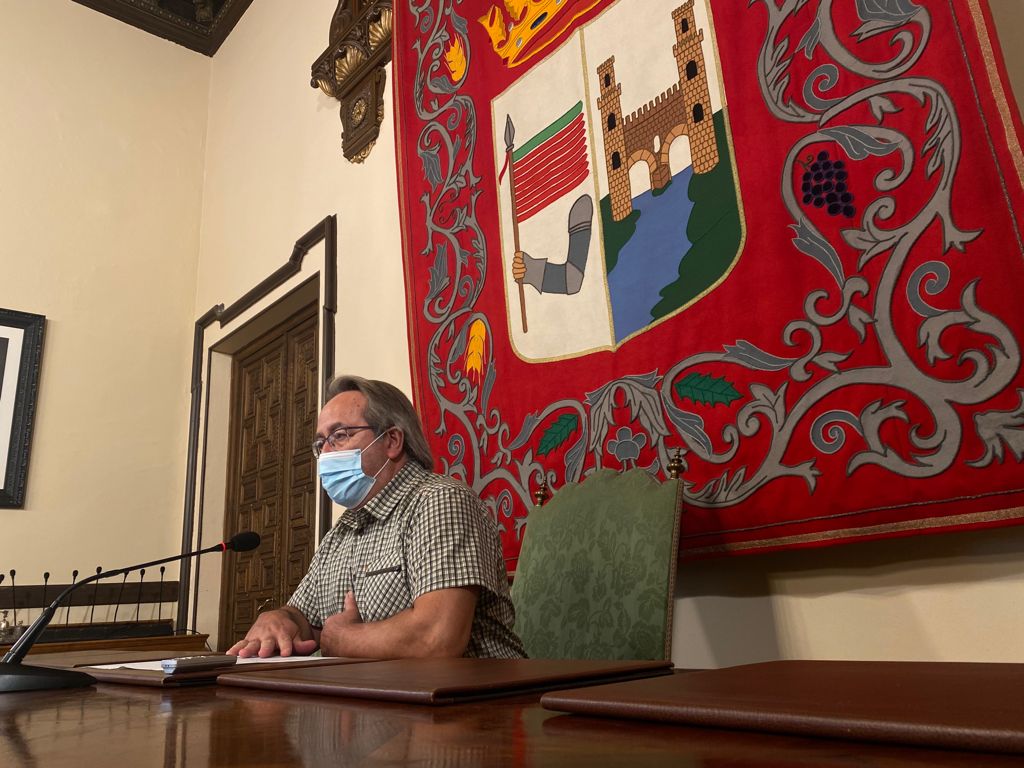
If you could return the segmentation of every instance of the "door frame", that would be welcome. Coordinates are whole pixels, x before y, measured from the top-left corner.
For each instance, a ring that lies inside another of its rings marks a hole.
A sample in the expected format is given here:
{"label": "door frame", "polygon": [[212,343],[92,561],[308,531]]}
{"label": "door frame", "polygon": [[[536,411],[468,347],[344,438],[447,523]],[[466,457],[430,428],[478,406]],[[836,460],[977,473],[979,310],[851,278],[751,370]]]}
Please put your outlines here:
{"label": "door frame", "polygon": [[[314,293],[319,305],[319,400],[322,405],[327,385],[334,375],[335,341],[335,316],[337,309],[337,218],[334,214],[324,218],[297,240],[287,261],[230,305],[216,304],[195,322],[194,333],[181,553],[203,548],[204,540],[218,542],[223,528],[223,507],[216,511],[207,500],[219,498],[215,486],[225,484],[227,428],[223,404],[229,400],[231,354],[304,305]],[[220,568],[207,569],[200,579],[201,562],[181,561],[176,626],[178,631],[196,631],[201,610],[210,629],[220,624],[211,618],[220,614]],[[331,505],[322,490],[317,499],[318,539],[325,535],[331,523]]]}
{"label": "door frame", "polygon": [[[238,531],[236,523],[230,524],[241,481],[242,426],[238,423],[244,407],[240,401],[244,399],[240,377],[243,358],[265,352],[269,346],[282,344],[283,338],[300,327],[307,327],[312,321],[315,333],[319,332],[316,296],[312,295],[298,310],[257,333],[245,334],[246,342],[231,354],[231,371],[227,443],[226,494],[224,499],[222,536],[225,541]],[[281,503],[278,508],[280,525],[287,526],[291,519],[288,497],[289,484],[285,481],[291,477],[292,459],[286,435],[290,434],[292,411],[290,407],[293,392],[287,388],[286,382],[292,379],[293,371],[287,370],[290,362],[287,346],[283,349],[285,374],[282,380],[281,425],[282,433],[279,446],[282,452],[278,492]],[[223,636],[231,621],[231,588],[236,587],[231,578],[233,563],[222,557],[220,572],[219,620],[217,635],[217,648],[225,648],[231,641],[223,642]],[[278,530],[281,542],[287,545],[292,539],[293,528],[287,532]],[[314,506],[314,519],[310,521],[313,535],[318,534],[317,510]],[[279,597],[275,586],[275,608],[289,597],[286,591]],[[287,582],[283,570],[276,573],[278,584]],[[268,310],[266,315],[280,315],[278,311]],[[278,564],[281,569],[287,569],[287,561]],[[298,294],[311,294],[309,290],[294,292]],[[316,394],[318,403],[320,394],[319,388]],[[232,557],[245,557],[240,554]]]}

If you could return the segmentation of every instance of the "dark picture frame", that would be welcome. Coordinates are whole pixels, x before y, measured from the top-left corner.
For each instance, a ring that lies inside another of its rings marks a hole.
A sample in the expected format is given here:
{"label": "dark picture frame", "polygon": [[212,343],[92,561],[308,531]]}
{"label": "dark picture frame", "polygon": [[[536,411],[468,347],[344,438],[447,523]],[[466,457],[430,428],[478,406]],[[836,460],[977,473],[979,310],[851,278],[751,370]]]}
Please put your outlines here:
{"label": "dark picture frame", "polygon": [[45,316],[0,308],[0,472],[0,508],[20,508],[24,505],[32,429],[38,392],[45,323]]}

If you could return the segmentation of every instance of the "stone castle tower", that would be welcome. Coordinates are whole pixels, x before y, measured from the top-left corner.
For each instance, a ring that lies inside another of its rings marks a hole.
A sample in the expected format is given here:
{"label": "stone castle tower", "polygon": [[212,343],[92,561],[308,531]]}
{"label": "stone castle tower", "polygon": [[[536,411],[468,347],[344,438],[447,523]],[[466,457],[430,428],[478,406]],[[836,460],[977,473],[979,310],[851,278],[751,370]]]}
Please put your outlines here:
{"label": "stone castle tower", "polygon": [[626,217],[632,210],[628,172],[626,144],[624,130],[626,121],[622,119],[621,100],[621,86],[615,78],[614,55],[599,66],[600,94],[597,101],[602,117],[602,131],[604,139],[605,160],[612,206],[613,219],[617,221]]}
{"label": "stone castle tower", "polygon": [[694,173],[705,173],[713,169],[719,160],[713,122],[709,88],[702,45],[705,31],[696,29],[694,21],[693,0],[689,0],[681,6],[674,10],[672,16],[676,31],[677,43],[672,47],[679,73],[679,80],[686,104],[691,106],[689,134]]}
{"label": "stone castle tower", "polygon": [[629,169],[635,162],[647,162],[653,189],[661,189],[670,182],[669,147],[675,139],[684,135],[689,137],[694,173],[706,173],[715,167],[719,160],[704,56],[702,47],[703,31],[696,28],[693,11],[693,0],[687,0],[671,13],[676,37],[673,51],[679,74],[678,82],[630,115],[623,117],[621,107],[621,84],[616,80],[613,56],[598,66],[599,92],[597,104],[601,113],[609,191],[613,220],[620,221],[632,211]]}

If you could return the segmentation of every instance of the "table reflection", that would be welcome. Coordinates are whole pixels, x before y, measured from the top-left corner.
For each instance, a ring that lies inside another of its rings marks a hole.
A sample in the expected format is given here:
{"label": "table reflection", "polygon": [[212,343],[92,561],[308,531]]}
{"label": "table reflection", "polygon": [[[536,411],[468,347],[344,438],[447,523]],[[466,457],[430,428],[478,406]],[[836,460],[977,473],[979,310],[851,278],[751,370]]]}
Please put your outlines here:
{"label": "table reflection", "polygon": [[450,707],[436,707],[350,699],[221,688],[217,690],[218,700],[233,702],[238,708],[231,716],[246,720],[269,732],[281,733],[287,739],[297,764],[311,766],[329,762],[345,765],[405,765],[417,763],[434,766],[493,766],[497,764],[526,765],[522,760],[523,709],[494,701]]}
{"label": "table reflection", "polygon": [[587,766],[617,764],[637,768],[665,765],[698,768],[873,768],[997,768],[1020,765],[1019,757],[915,748],[566,715],[541,709],[534,694],[448,706],[427,706],[211,686],[177,690],[105,685],[92,689],[0,695],[0,767],[163,766],[173,768],[192,766],[469,766]]}

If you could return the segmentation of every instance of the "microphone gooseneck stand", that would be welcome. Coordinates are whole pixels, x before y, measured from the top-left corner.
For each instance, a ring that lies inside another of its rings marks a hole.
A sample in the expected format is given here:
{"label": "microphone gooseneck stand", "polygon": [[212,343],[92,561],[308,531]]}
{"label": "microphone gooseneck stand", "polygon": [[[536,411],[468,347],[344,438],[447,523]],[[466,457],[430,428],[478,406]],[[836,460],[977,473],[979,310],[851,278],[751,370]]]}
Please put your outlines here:
{"label": "microphone gooseneck stand", "polygon": [[56,613],[64,598],[75,589],[100,579],[149,567],[217,551],[247,551],[256,548],[260,542],[259,535],[250,531],[237,534],[227,541],[204,549],[172,556],[141,564],[95,574],[71,585],[62,591],[19,638],[0,662],[0,693],[16,691],[64,689],[90,686],[96,679],[85,673],[71,669],[53,669],[22,664],[22,660]]}

